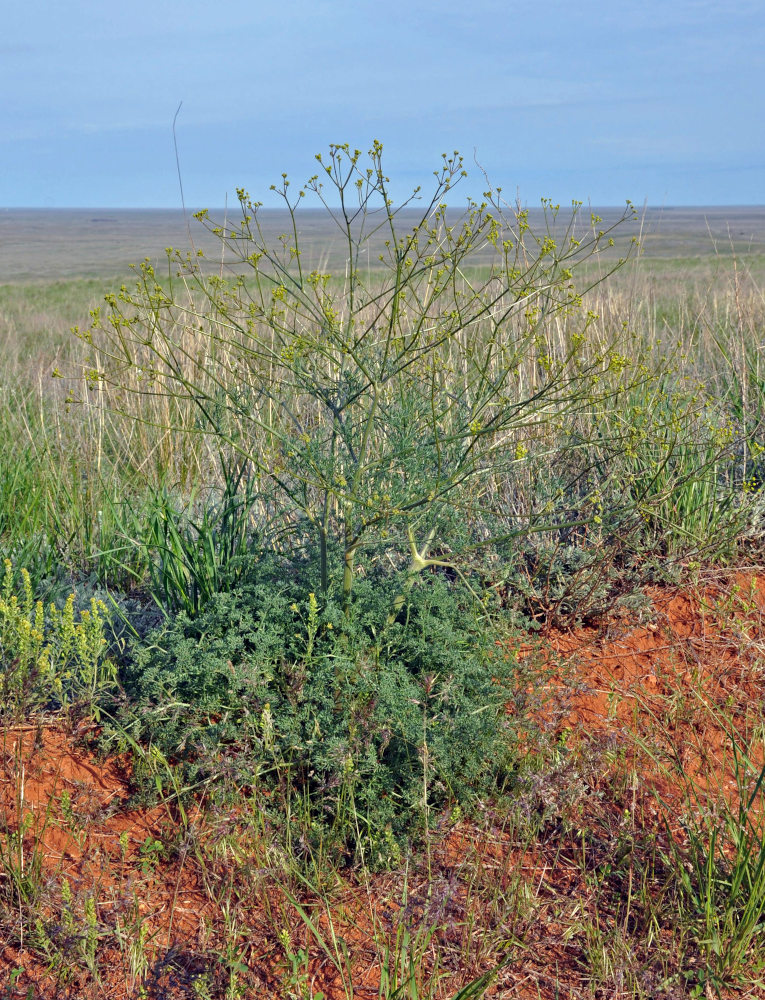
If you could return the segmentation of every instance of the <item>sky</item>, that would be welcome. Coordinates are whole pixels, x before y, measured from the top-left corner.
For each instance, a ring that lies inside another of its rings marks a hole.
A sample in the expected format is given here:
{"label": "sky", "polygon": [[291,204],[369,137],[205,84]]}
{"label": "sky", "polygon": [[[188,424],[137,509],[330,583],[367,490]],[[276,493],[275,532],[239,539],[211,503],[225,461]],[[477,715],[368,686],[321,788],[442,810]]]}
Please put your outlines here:
{"label": "sky", "polygon": [[450,197],[458,204],[486,187],[478,162],[492,183],[530,206],[544,196],[565,204],[576,198],[592,205],[754,205],[765,201],[765,1],[753,0],[553,0],[537,4],[512,0],[187,0],[66,0],[18,0],[4,5],[0,57],[0,207],[179,207],[181,199],[173,136],[174,115],[182,183],[187,207],[232,205],[238,186],[266,204],[275,204],[269,188],[286,171],[297,187],[316,171],[315,155],[337,141],[365,150],[378,138],[395,199],[403,199],[416,184],[428,190],[443,152],[461,151],[470,176]]}

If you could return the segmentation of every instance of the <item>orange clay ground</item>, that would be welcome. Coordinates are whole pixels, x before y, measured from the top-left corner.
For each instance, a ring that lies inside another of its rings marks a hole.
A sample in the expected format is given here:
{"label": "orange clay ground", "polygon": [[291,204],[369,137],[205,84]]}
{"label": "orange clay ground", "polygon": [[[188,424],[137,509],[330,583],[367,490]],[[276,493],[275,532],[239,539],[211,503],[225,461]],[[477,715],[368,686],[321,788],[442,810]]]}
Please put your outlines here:
{"label": "orange clay ground", "polygon": [[[173,801],[144,810],[132,806],[129,758],[100,761],[90,749],[96,725],[34,724],[7,729],[0,735],[0,998],[79,998],[284,997],[371,1000],[380,996],[386,966],[409,984],[402,997],[453,997],[466,983],[505,960],[486,996],[544,998],[689,997],[700,950],[687,926],[672,920],[673,880],[667,826],[682,844],[690,780],[706,806],[736,802],[733,737],[758,767],[762,762],[765,665],[765,575],[744,571],[701,579],[686,590],[651,588],[645,608],[569,633],[547,633],[501,655],[514,655],[529,679],[526,704],[512,706],[528,766],[505,812],[488,808],[471,821],[447,816],[420,853],[387,873],[330,872],[318,891],[296,872],[258,818],[255,797],[223,810],[204,795],[182,809]],[[762,987],[743,981],[721,995],[765,997]]]}

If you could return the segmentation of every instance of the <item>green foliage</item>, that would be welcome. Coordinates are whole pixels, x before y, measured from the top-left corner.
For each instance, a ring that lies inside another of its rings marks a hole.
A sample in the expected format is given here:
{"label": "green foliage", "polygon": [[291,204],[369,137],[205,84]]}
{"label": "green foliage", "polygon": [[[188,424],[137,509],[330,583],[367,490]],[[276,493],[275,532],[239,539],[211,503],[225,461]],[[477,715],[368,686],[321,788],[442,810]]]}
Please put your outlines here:
{"label": "green foliage", "polygon": [[603,416],[603,435],[618,435],[623,444],[620,453],[610,460],[619,468],[624,491],[643,524],[636,527],[637,532],[660,540],[666,552],[701,551],[714,545],[714,554],[726,553],[740,533],[748,515],[735,500],[741,493],[741,479],[736,476],[734,444],[737,432],[731,418],[700,382],[671,369],[640,392],[631,391],[621,394],[622,409]]}
{"label": "green foliage", "polygon": [[388,857],[397,838],[416,835],[448,802],[470,803],[502,784],[513,765],[512,738],[504,712],[515,664],[490,660],[494,642],[467,592],[428,573],[411,589],[396,621],[382,629],[397,583],[359,581],[349,616],[338,605],[263,584],[213,598],[195,619],[182,613],[136,648],[123,673],[124,688],[137,707],[121,722],[134,738],[149,740],[171,759],[185,758],[196,770],[215,768],[215,754],[230,745],[229,768],[235,758],[242,784],[265,782],[276,790],[270,808],[302,815],[300,834],[308,844],[328,837],[368,858]]}
{"label": "green foliage", "polygon": [[6,560],[0,600],[0,702],[5,713],[21,719],[30,711],[65,709],[75,701],[86,701],[97,716],[97,700],[113,685],[115,677],[114,665],[106,658],[106,641],[104,634],[107,612],[105,605],[93,598],[89,610],[84,610],[77,616],[74,609],[75,595],[71,594],[60,611],[53,603],[45,610],[42,601],[35,601],[29,573],[22,568],[19,588],[10,560]]}
{"label": "green foliage", "polygon": [[[0,453],[0,556],[12,559],[15,565],[28,569],[36,586],[56,571],[57,554],[50,537],[48,515],[49,493],[44,464],[30,441],[19,440],[19,428],[7,410],[0,428],[5,443]],[[23,401],[17,396],[9,400],[10,390],[6,387],[2,400],[3,407],[10,405],[12,413]]]}
{"label": "green foliage", "polygon": [[723,799],[717,812],[710,810],[692,780],[687,778],[690,815],[685,824],[685,843],[670,834],[672,858],[678,879],[680,917],[694,928],[699,947],[705,959],[705,966],[694,975],[702,989],[707,983],[714,988],[734,984],[743,972],[752,973],[764,967],[762,941],[765,926],[765,819],[761,810],[765,787],[765,767],[756,763],[734,738],[733,745],[736,784],[734,805]]}
{"label": "green foliage", "polygon": [[253,522],[253,509],[260,499],[242,469],[230,470],[222,463],[225,474],[225,486],[219,499],[201,503],[198,516],[193,513],[193,501],[182,511],[166,486],[154,492],[135,529],[140,532],[137,542],[149,555],[150,590],[158,605],[167,611],[185,610],[190,616],[198,613],[216,594],[229,591],[245,583],[252,571],[253,563],[262,555],[262,544]]}
{"label": "green foliage", "polygon": [[129,508],[135,518],[143,505],[129,479],[107,464],[98,450],[98,428],[62,420],[54,400],[30,391],[11,381],[0,389],[0,435],[4,443],[0,453],[0,558],[10,558],[17,569],[27,568],[36,594],[51,599],[78,574],[96,569],[102,580],[125,587],[139,579],[146,555],[119,534]]}

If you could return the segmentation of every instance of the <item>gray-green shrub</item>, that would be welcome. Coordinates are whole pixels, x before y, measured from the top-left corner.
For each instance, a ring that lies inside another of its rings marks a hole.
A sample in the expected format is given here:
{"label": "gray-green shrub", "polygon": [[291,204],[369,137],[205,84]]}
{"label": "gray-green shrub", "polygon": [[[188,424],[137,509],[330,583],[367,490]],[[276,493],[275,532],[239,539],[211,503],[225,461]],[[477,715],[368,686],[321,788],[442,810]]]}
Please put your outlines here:
{"label": "gray-green shrub", "polygon": [[450,802],[469,808],[478,798],[497,791],[514,767],[514,741],[506,710],[516,665],[510,660],[492,658],[494,641],[470,594],[438,576],[426,573],[409,593],[397,619],[380,634],[373,633],[396,592],[397,581],[359,581],[348,615],[334,602],[322,603],[299,587],[270,582],[214,597],[194,619],[181,613],[135,647],[121,677],[132,704],[120,721],[133,738],[154,743],[169,759],[185,761],[190,774],[213,774],[221,755],[236,763],[240,784],[275,790],[268,803],[273,815],[301,814],[303,839],[326,838],[370,859],[388,838],[414,837]]}

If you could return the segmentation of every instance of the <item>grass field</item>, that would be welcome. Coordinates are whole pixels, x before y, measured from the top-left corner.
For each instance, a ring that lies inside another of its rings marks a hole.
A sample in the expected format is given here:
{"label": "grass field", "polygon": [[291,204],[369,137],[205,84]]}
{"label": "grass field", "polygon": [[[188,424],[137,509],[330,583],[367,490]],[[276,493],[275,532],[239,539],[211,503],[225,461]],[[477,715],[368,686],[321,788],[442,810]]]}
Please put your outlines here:
{"label": "grass field", "polygon": [[293,233],[288,212],[228,239],[224,263],[240,252],[239,279],[220,266],[220,240],[198,227],[206,265],[191,257],[126,269],[185,237],[178,214],[0,214],[18,238],[0,254],[0,349],[3,366],[0,461],[2,785],[0,792],[0,997],[219,997],[372,998],[765,996],[764,642],[763,503],[765,472],[765,210],[708,209],[645,214],[643,250],[611,273],[641,227],[640,218],[609,235],[615,212],[571,235],[564,217],[516,216],[512,248],[479,212],[463,235],[449,214],[430,230],[412,213],[395,218],[403,243],[361,240],[356,220],[332,243],[317,213]]}

